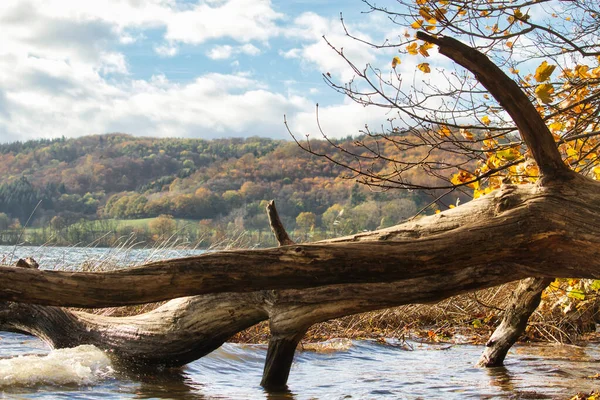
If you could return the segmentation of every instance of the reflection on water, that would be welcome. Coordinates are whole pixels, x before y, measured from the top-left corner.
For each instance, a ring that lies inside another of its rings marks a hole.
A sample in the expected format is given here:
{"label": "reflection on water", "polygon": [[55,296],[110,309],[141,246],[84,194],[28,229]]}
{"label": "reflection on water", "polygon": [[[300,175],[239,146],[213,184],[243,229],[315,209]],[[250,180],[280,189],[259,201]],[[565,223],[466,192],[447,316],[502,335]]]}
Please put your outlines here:
{"label": "reflection on water", "polygon": [[[353,341],[351,345],[334,352],[299,351],[291,373],[288,392],[267,393],[259,386],[266,350],[266,346],[227,344],[207,356],[180,369],[161,371],[109,371],[97,349],[90,346],[50,352],[51,357],[34,357],[28,360],[30,370],[43,370],[47,379],[15,381],[0,388],[7,397],[46,399],[62,398],[77,399],[265,399],[269,400],[316,399],[442,398],[447,399],[478,398],[524,398],[533,399],[566,398],[578,391],[589,392],[598,387],[597,381],[587,378],[597,372],[600,351],[594,346],[580,347],[547,345],[519,346],[510,353],[506,367],[482,369],[472,367],[482,350],[481,346],[459,345],[448,347],[432,346],[411,342],[412,349],[392,346],[370,341]],[[38,340],[22,335],[3,333],[0,337],[0,358],[25,353],[49,353]],[[60,381],[54,376],[74,367],[72,374],[77,375],[81,370],[77,363],[95,376],[87,380],[73,378]],[[5,381],[10,374],[10,368],[0,369],[0,381]],[[3,359],[0,363],[8,363],[12,360]],[[53,367],[44,369],[44,362]],[[56,364],[59,359],[66,365]]]}

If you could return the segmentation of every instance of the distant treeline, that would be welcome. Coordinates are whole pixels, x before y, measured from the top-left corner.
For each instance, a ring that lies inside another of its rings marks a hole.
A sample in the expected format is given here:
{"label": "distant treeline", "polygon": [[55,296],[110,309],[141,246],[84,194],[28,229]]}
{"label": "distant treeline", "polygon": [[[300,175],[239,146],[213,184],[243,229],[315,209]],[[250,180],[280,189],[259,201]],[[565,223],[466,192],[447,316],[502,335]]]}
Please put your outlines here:
{"label": "distant treeline", "polygon": [[[296,229],[305,233],[318,231],[342,234],[392,225],[410,216],[431,199],[419,192],[408,193],[403,191],[374,192],[344,177],[344,169],[300,149],[295,143],[258,137],[210,140],[136,137],[124,134],[107,134],[68,139],[42,140],[4,144],[0,146],[0,231],[10,231],[24,226],[62,233],[69,226],[95,220],[129,220],[164,216],[201,222],[200,230],[233,227],[237,230],[260,231],[268,228],[264,206],[266,200],[275,199],[282,218],[290,230]],[[316,151],[326,151],[324,142],[315,141],[311,144]]]}

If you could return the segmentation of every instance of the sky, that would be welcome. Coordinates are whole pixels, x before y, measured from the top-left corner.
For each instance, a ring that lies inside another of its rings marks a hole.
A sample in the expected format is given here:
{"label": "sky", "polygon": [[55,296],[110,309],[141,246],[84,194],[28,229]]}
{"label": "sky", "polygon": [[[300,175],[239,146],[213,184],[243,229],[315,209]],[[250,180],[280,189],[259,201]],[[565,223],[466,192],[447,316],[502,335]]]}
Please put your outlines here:
{"label": "sky", "polygon": [[[359,0],[188,0],[2,0],[0,7],[0,142],[121,132],[139,136],[204,138],[261,136],[282,139],[291,139],[284,125],[284,114],[294,134],[318,136],[314,105],[318,103],[321,125],[329,136],[340,137],[356,134],[367,124],[380,124],[386,117],[384,110],[361,107],[328,87],[321,75],[328,72],[336,82],[345,82],[353,77],[350,67],[323,41],[323,35],[361,68],[367,63],[389,69],[393,50],[379,51],[346,38],[340,20],[341,11],[348,29],[355,35],[378,43],[395,34],[383,15],[367,13],[365,4]],[[403,63],[402,67],[412,72],[415,66]]]}

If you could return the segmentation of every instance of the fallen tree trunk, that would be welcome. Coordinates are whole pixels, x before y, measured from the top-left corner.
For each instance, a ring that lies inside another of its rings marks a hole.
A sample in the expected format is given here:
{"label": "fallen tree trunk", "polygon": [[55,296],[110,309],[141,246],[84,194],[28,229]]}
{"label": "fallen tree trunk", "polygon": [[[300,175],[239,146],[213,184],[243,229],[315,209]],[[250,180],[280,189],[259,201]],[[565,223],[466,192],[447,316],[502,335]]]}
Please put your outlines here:
{"label": "fallen tree trunk", "polygon": [[[273,249],[218,252],[190,258],[158,262],[131,269],[100,273],[81,273],[33,270],[11,267],[0,267],[0,300],[6,301],[0,314],[0,328],[32,332],[58,347],[89,343],[111,351],[122,359],[152,364],[181,365],[217,347],[232,334],[269,317],[272,334],[263,381],[263,386],[276,387],[285,385],[296,344],[310,325],[336,317],[409,303],[434,302],[453,295],[533,276],[544,278],[565,277],[600,278],[600,183],[574,173],[563,164],[550,132],[520,89],[482,54],[450,38],[435,38],[420,32],[419,38],[439,45],[440,52],[474,72],[515,120],[542,173],[539,185],[509,185],[460,207],[383,230],[305,245],[291,244]],[[153,312],[134,317],[119,318],[101,317],[48,306],[104,307],[159,301],[185,296],[195,296],[169,302]],[[285,243],[285,234],[279,237]]]}
{"label": "fallen tree trunk", "polygon": [[[499,284],[530,276],[591,278],[600,276],[600,189],[600,183],[575,174],[571,181],[546,186],[526,185],[508,186],[458,208],[386,229],[312,244],[286,246],[270,249],[225,251],[187,258],[156,262],[140,267],[109,272],[93,273],[36,270],[11,267],[0,267],[0,300],[25,302],[49,305],[85,307],[106,307],[159,301],[177,297],[222,292],[245,292],[274,289],[294,289],[337,284],[399,282],[408,280],[423,287],[428,286],[441,275],[448,284],[467,270],[479,274],[490,274],[491,284]],[[451,291],[456,293],[477,289],[477,283],[457,279],[463,282]],[[492,276],[496,270],[490,266],[502,267],[503,273],[499,276]]]}

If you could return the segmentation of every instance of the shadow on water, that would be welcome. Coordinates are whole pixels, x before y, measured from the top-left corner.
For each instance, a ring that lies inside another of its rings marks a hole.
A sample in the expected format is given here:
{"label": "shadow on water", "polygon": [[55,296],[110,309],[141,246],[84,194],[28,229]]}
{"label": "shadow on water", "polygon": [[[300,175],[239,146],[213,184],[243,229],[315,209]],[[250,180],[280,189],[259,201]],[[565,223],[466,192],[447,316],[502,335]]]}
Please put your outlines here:
{"label": "shadow on water", "polygon": [[552,396],[534,391],[530,391],[520,390],[517,385],[519,377],[502,365],[501,367],[495,367],[482,369],[486,372],[490,379],[490,386],[497,388],[511,398],[526,399],[550,399],[554,397]]}
{"label": "shadow on water", "polygon": [[487,368],[485,369],[490,379],[490,385],[499,389],[504,392],[512,393],[515,389],[515,386],[513,382],[513,377],[511,373],[507,368],[502,366],[503,367],[499,367]]}
{"label": "shadow on water", "polygon": [[[215,394],[206,386],[213,384],[210,381],[205,384],[197,382],[197,377],[194,377],[194,371],[187,370],[186,367],[167,369],[155,368],[131,367],[125,368],[122,366],[117,368],[114,378],[122,383],[130,382],[120,389],[132,395],[137,399],[178,399],[182,400],[193,399],[215,399]],[[257,389],[255,395],[260,393],[260,397],[266,400],[296,400],[295,394],[286,386],[285,388],[271,389]],[[218,396],[218,398],[229,398],[226,394],[224,397]],[[235,385],[240,385],[239,380]]]}
{"label": "shadow on water", "polygon": [[180,399],[184,400],[191,399],[203,399],[208,398],[202,394],[202,384],[195,382],[185,373],[184,369],[147,369],[137,368],[134,370],[119,370],[115,375],[116,379],[122,381],[130,381],[131,387],[127,390],[138,399]]}
{"label": "shadow on water", "polygon": [[288,388],[286,387],[285,389],[271,390],[265,390],[266,397],[266,400],[295,400],[296,398],[295,394]]}

